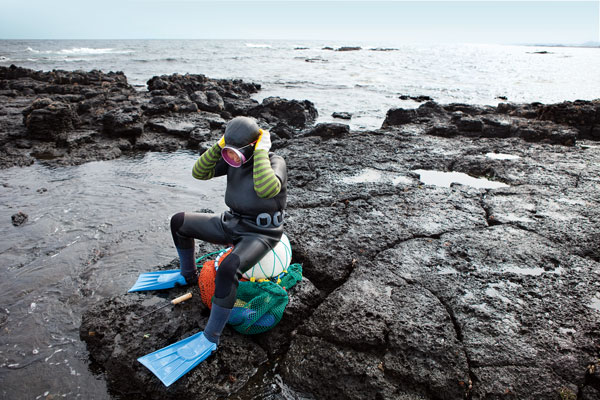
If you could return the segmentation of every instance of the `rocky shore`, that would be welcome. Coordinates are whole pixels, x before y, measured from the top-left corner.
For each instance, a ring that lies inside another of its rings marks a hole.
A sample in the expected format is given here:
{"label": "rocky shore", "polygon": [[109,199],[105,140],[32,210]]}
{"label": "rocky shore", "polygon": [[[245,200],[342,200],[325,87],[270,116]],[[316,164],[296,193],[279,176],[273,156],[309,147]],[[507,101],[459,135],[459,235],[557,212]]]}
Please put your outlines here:
{"label": "rocky shore", "polygon": [[[0,166],[28,165],[38,159],[66,165],[111,158],[139,151],[169,151],[182,148],[201,149],[217,140],[228,117],[251,114],[273,133],[275,151],[286,158],[290,176],[286,231],[293,246],[293,262],[303,263],[304,280],[290,291],[290,303],[281,324],[267,333],[249,338],[227,328],[219,352],[167,389],[135,359],[197,332],[205,323],[209,312],[196,298],[168,312],[157,312],[143,319],[136,317],[154,308],[167,295],[154,292],[115,296],[90,308],[83,316],[80,332],[94,362],[103,372],[110,389],[117,397],[157,399],[171,398],[372,399],[600,399],[600,100],[552,104],[502,104],[492,107],[426,102],[416,110],[390,109],[381,130],[354,133],[344,124],[314,124],[318,112],[311,103],[269,98],[259,103],[250,98],[261,86],[240,81],[215,80],[199,75],[157,76],[148,81],[148,92],[135,92],[122,73],[42,71],[0,67]],[[456,183],[447,187],[423,184],[418,170],[453,171],[504,183],[501,189],[482,189]],[[185,291],[176,289],[167,294],[171,299]],[[200,254],[213,248],[201,245]]]}

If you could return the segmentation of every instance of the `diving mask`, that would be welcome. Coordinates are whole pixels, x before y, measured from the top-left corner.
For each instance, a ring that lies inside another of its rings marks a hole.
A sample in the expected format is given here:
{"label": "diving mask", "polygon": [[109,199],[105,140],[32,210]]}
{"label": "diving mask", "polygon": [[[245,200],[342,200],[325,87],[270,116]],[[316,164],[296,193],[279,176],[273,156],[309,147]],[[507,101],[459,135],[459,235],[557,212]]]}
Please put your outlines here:
{"label": "diving mask", "polygon": [[256,142],[254,142],[239,148],[233,146],[227,145],[221,150],[221,154],[223,159],[231,166],[237,168],[241,166],[249,160],[252,156],[254,151],[253,147],[249,148],[250,146],[254,146]]}

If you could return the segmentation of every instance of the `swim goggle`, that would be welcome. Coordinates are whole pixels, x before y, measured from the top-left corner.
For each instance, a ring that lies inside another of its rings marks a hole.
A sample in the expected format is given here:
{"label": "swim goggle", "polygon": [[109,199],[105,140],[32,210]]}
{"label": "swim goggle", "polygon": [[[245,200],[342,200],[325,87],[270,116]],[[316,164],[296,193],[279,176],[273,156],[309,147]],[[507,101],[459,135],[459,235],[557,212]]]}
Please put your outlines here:
{"label": "swim goggle", "polygon": [[[250,146],[254,146],[256,141],[245,146],[238,148],[232,146],[226,145],[221,151],[222,158],[231,166],[237,168],[247,162],[253,156],[253,152],[247,159],[242,150]],[[237,160],[235,158],[231,157],[229,151],[233,152],[238,157]]]}

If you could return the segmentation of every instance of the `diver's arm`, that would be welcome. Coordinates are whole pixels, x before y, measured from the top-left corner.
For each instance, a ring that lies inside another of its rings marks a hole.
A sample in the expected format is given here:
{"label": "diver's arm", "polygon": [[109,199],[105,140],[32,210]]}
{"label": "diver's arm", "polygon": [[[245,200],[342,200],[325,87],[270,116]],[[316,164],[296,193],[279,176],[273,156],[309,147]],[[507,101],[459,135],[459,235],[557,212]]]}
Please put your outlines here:
{"label": "diver's arm", "polygon": [[280,192],[281,186],[281,182],[272,167],[268,152],[267,150],[262,149],[254,152],[253,178],[255,191],[260,198],[265,198],[267,199],[275,197]]}
{"label": "diver's arm", "polygon": [[258,197],[267,199],[275,197],[281,191],[282,180],[278,178],[278,177],[273,169],[268,153],[271,146],[270,132],[261,130],[261,134],[255,146],[253,170],[253,177],[254,189],[258,196]]}
{"label": "diver's arm", "polygon": [[215,169],[216,163],[220,160],[221,156],[221,148],[220,143],[216,143],[216,144],[202,154],[195,163],[193,167],[192,174],[193,177],[200,180],[207,180],[213,178],[215,175]]}

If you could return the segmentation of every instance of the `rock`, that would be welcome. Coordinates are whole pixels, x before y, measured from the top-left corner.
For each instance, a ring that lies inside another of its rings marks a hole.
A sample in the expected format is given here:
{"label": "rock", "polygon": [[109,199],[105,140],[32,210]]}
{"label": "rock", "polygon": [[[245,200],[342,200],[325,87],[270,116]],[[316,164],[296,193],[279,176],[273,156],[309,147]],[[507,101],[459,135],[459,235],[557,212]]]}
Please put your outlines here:
{"label": "rock", "polygon": [[248,111],[248,114],[257,118],[261,118],[270,123],[281,121],[291,126],[301,128],[305,127],[314,122],[318,115],[318,113],[313,103],[307,100],[303,101],[281,99],[280,97],[269,97],[264,99],[261,104]]}
{"label": "rock", "polygon": [[242,116],[249,115],[250,111],[257,107],[259,104],[257,100],[251,99],[244,99],[228,98],[224,98],[225,110],[230,114],[226,117],[223,112],[221,114],[223,117],[229,119],[235,116]]}
{"label": "rock", "polygon": [[334,112],[333,114],[332,112],[332,117],[335,118],[349,120],[351,119],[353,115],[352,113],[344,112]]}
{"label": "rock", "polygon": [[59,133],[73,130],[80,122],[78,115],[71,105],[61,102],[53,101],[47,98],[44,98],[33,101],[32,106],[23,111],[24,119],[24,123],[30,136],[36,139],[51,141],[56,139]]}
{"label": "rock", "polygon": [[104,132],[110,135],[121,137],[135,137],[141,135],[145,129],[142,120],[142,115],[140,110],[136,108],[128,108],[124,109],[112,110],[103,115],[102,120]]}
{"label": "rock", "polygon": [[[293,342],[284,362],[285,379],[295,387],[307,388],[319,398],[366,398],[365,393],[381,398],[393,398],[400,395],[419,395],[426,399],[429,393],[437,393],[440,398],[455,399],[464,397],[467,391],[465,383],[470,380],[467,359],[446,308],[433,294],[425,289],[399,279],[393,271],[378,270],[379,280],[372,280],[372,266],[364,265],[338,290],[330,295],[318,308]],[[337,379],[333,377],[362,376],[362,379]]]}
{"label": "rock", "polygon": [[[129,294],[116,297],[89,310],[84,314],[80,330],[80,337],[86,343],[91,356],[98,364],[107,366],[105,372],[111,387],[118,393],[125,395],[134,391],[144,394],[145,398],[155,399],[199,397],[209,399],[214,399],[227,396],[237,392],[257,373],[259,367],[267,361],[265,352],[247,337],[235,334],[226,329],[221,338],[222,342],[217,353],[206,360],[173,385],[168,388],[157,382],[157,378],[148,370],[138,362],[137,358],[196,333],[200,326],[205,326],[207,319],[206,308],[197,296],[169,310],[165,309],[140,318],[141,315],[159,306],[163,300],[152,294]],[[182,295],[185,290],[180,290],[174,296]]]}
{"label": "rock", "polygon": [[579,137],[585,139],[593,139],[598,140],[600,138],[592,133],[594,126],[600,125],[600,99],[593,101],[583,101],[565,102],[557,104],[545,105],[541,107],[538,114],[538,118],[542,120],[546,120],[572,127],[579,131]]}
{"label": "rock", "polygon": [[150,116],[169,113],[190,113],[198,111],[198,106],[193,102],[184,96],[153,96],[149,103],[142,106],[143,111],[145,115]]}
{"label": "rock", "polygon": [[355,46],[347,46],[345,47],[341,47],[336,49],[336,51],[357,51],[362,49],[361,47]]}
{"label": "rock", "polygon": [[276,134],[279,138],[286,139],[291,139],[296,136],[296,132],[285,123],[281,122],[278,122],[274,127],[270,129],[270,132]]}
{"label": "rock", "polygon": [[432,101],[434,99],[429,96],[422,95],[418,96],[402,95],[401,95],[398,97],[402,100],[412,100],[417,102]]}
{"label": "rock", "polygon": [[191,97],[192,101],[194,101],[197,105],[200,110],[212,112],[222,112],[225,108],[225,104],[222,98],[216,90],[210,90],[206,92],[196,91]]}
{"label": "rock", "polygon": [[17,213],[12,215],[11,218],[13,226],[19,226],[26,222],[28,218],[28,215],[20,211]]}
{"label": "rock", "polygon": [[418,116],[416,110],[412,109],[395,108],[387,111],[386,117],[382,125],[382,129],[388,128],[392,126],[397,126],[412,123],[416,121]]}
{"label": "rock", "polygon": [[167,134],[188,136],[194,130],[196,126],[194,123],[183,120],[179,118],[158,118],[156,119],[152,119],[146,122],[145,128],[148,130],[152,130],[156,132],[167,133]]}
{"label": "rock", "polygon": [[342,138],[350,132],[349,126],[344,124],[336,123],[319,123],[305,135],[308,136],[317,136],[325,139],[338,138]]}
{"label": "rock", "polygon": [[462,117],[455,121],[454,122],[458,130],[462,132],[469,133],[482,133],[484,125],[481,119],[476,117]]}
{"label": "rock", "polygon": [[[270,332],[248,339],[227,329],[223,343],[230,353],[209,359],[209,364],[181,380],[184,390],[216,397],[255,398],[277,398],[282,393],[258,392],[276,386],[305,398],[387,398],[414,399],[497,398],[507,396],[528,400],[556,397],[559,393],[595,396],[598,384],[589,366],[596,363],[600,316],[596,293],[600,293],[598,240],[600,221],[600,151],[594,146],[559,146],[543,141],[526,142],[522,137],[485,137],[486,126],[500,127],[526,121],[523,117],[490,113],[487,108],[454,105],[447,110],[425,113],[426,123],[367,132],[343,131],[331,138],[304,134],[293,135],[276,151],[286,159],[289,173],[286,230],[293,248],[293,262],[302,262],[305,280],[294,288],[282,323]],[[157,380],[135,364],[135,357],[163,346],[200,329],[178,313],[163,331],[163,321],[170,313],[144,324],[158,340],[150,345],[133,340],[125,358],[121,339],[110,332],[103,343],[88,345],[91,355],[122,374],[129,367],[128,380],[116,378],[107,380],[113,393],[142,392],[145,397],[182,395],[180,386],[153,394]],[[487,190],[456,183],[447,188],[420,182],[420,169],[462,173],[505,183],[508,187]],[[221,391],[226,376],[220,365],[232,367],[233,347],[245,357],[251,346],[258,345],[263,358],[255,373],[240,372],[245,388]],[[123,337],[140,328],[127,320],[130,310],[119,296],[99,304],[93,314],[110,316],[103,324],[113,331],[123,329]],[[465,137],[454,122],[475,117],[485,125],[478,136]],[[449,138],[424,134],[432,125],[454,129],[456,135]],[[206,319],[205,308],[193,315],[201,327]],[[140,311],[153,305],[151,295],[147,295],[148,304],[136,303]],[[216,374],[216,381],[198,380],[198,375]],[[514,155],[520,158],[491,158],[489,153]],[[216,141],[219,130],[210,134]]]}
{"label": "rock", "polygon": [[[256,375],[261,372],[268,361],[267,354],[263,347],[277,354],[276,349],[286,349],[293,336],[289,333],[298,325],[304,321],[316,303],[322,300],[320,293],[308,280],[304,280],[289,290],[290,301],[283,319],[270,334],[260,336],[257,344],[253,337],[241,335],[228,327],[223,332],[218,351],[168,388],[157,382],[157,378],[135,359],[193,334],[206,324],[209,311],[198,295],[172,309],[164,309],[140,318],[144,314],[158,307],[164,300],[157,296],[155,292],[121,295],[100,302],[85,312],[80,328],[80,337],[86,344],[91,357],[100,365],[104,366],[111,390],[124,395],[134,390],[144,394],[146,398],[161,399],[188,398],[198,396],[209,399],[215,399],[235,395],[244,396],[244,391],[255,396],[270,390],[269,385],[258,385],[256,392],[246,387],[250,381],[261,377]],[[172,289],[170,295],[176,297],[191,289]],[[179,268],[177,262],[161,267],[167,269]],[[190,290],[197,294],[197,288]]]}

